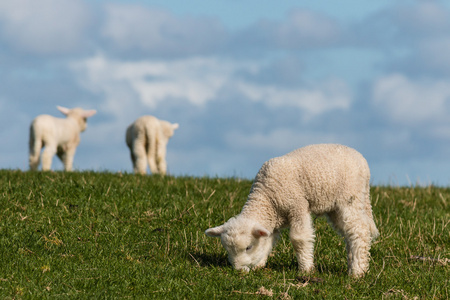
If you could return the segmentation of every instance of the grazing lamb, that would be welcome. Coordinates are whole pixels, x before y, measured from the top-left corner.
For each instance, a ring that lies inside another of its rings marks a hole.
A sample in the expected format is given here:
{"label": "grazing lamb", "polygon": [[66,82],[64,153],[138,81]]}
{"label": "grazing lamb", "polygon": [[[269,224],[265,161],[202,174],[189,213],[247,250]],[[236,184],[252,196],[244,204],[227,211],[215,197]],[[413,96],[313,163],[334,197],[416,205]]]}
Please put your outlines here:
{"label": "grazing lamb", "polygon": [[143,116],[139,118],[128,127],[126,133],[126,142],[129,147],[134,170],[135,173],[142,174],[146,174],[147,162],[152,173],[165,175],[167,170],[166,155],[166,147],[170,138],[174,135],[174,130],[180,126],[176,123],[172,124],[166,121],[160,120],[153,116]]}
{"label": "grazing lamb", "polygon": [[97,110],[84,110],[80,108],[69,109],[64,107],[57,106],[58,110],[62,112],[66,117],[65,119],[61,118],[57,118],[49,115],[40,115],[34,119],[30,126],[29,149],[29,165],[31,170],[37,170],[40,160],[41,149],[45,147],[42,153],[42,171],[50,170],[54,154],[56,154],[63,163],[65,171],[71,171],[76,148],[80,141],[80,132],[83,132],[87,126],[87,118],[93,116]]}
{"label": "grazing lamb", "polygon": [[325,214],[333,225],[345,238],[349,272],[353,276],[362,277],[369,267],[369,251],[371,243],[379,234],[373,219],[369,190],[370,171],[367,162],[359,152],[345,146],[334,144],[318,144],[298,149],[283,156],[274,158],[266,162],[259,171],[252,186],[248,199],[240,214],[230,219],[224,224],[204,231],[208,236],[219,237],[229,256],[229,260],[235,269],[247,271],[252,268],[263,267],[283,228],[290,228],[290,237],[299,265],[301,272],[311,272],[314,267],[313,260],[314,232],[311,214],[320,215]]}

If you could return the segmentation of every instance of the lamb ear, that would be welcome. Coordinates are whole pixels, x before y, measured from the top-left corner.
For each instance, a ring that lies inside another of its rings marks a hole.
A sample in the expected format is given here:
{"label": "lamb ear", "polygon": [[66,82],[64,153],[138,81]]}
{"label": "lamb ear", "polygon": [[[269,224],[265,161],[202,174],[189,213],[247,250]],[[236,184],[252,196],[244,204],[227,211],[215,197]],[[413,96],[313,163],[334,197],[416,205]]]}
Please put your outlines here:
{"label": "lamb ear", "polygon": [[220,237],[223,232],[224,234],[224,226],[222,225],[219,226],[207,229],[205,232],[206,235],[212,237]]}
{"label": "lamb ear", "polygon": [[179,124],[178,123],[174,123],[173,125],[172,123],[172,129],[174,130],[179,128]]}
{"label": "lamb ear", "polygon": [[260,225],[257,225],[253,228],[252,233],[252,234],[255,238],[266,237],[270,236],[271,233],[267,229]]}
{"label": "lamb ear", "polygon": [[57,109],[65,115],[67,115],[70,111],[71,110],[65,107],[59,106],[57,106]]}
{"label": "lamb ear", "polygon": [[95,114],[96,114],[97,111],[95,110],[86,110],[88,111],[83,111],[83,117],[86,118],[93,116]]}

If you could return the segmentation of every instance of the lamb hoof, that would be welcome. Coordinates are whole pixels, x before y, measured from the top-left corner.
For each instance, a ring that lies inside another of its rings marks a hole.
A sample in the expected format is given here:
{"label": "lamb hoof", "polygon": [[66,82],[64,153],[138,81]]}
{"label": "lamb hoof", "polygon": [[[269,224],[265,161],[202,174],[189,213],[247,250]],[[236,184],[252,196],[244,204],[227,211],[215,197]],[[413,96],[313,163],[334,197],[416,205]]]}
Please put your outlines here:
{"label": "lamb hoof", "polygon": [[357,278],[361,278],[365,276],[365,272],[361,271],[350,271],[349,274],[350,277]]}

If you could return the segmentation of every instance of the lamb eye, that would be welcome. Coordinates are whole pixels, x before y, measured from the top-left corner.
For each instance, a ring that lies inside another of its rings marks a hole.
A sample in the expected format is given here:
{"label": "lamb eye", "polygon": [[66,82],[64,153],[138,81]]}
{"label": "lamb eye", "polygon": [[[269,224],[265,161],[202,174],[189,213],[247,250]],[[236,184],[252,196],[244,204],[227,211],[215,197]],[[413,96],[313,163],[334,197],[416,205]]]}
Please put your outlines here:
{"label": "lamb eye", "polygon": [[251,245],[250,245],[246,248],[246,252],[247,251],[251,250],[253,246]]}

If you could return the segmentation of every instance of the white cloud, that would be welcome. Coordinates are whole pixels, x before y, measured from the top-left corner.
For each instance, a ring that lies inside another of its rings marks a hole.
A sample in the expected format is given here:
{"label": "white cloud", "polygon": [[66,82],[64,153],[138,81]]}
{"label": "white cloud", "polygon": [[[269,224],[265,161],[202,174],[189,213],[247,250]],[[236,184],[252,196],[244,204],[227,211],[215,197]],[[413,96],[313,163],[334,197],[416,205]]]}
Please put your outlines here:
{"label": "white cloud", "polygon": [[259,133],[249,134],[242,132],[235,131],[231,132],[226,135],[226,142],[231,149],[243,149],[247,150],[254,149],[254,151],[284,154],[298,148],[309,144],[328,143],[346,143],[343,141],[349,137],[339,136],[332,134],[313,132],[304,132],[300,130],[296,130],[291,128],[275,128],[267,133],[257,132]]}
{"label": "white cloud", "polygon": [[450,87],[448,80],[428,81],[411,80],[400,74],[394,74],[381,78],[374,83],[373,96],[373,103],[382,113],[388,116],[392,121],[408,125],[421,126],[427,122],[446,121],[450,112]]}
{"label": "white cloud", "polygon": [[151,108],[155,108],[160,103],[172,98],[184,99],[194,105],[202,105],[216,97],[220,90],[238,68],[251,68],[251,65],[236,65],[215,59],[205,58],[191,58],[182,60],[166,61],[145,61],[125,62],[110,60],[101,55],[92,58],[72,63],[72,67],[77,73],[84,86],[92,91],[105,93],[106,100],[117,99],[117,95],[121,95],[120,99],[123,106],[129,105],[123,102],[124,99],[134,99]]}
{"label": "white cloud", "polygon": [[105,22],[101,30],[102,35],[118,49],[121,51],[141,51],[146,54],[156,54],[164,56],[169,55],[184,55],[207,52],[215,49],[221,45],[226,37],[226,32],[222,25],[212,18],[190,17],[179,17],[162,10],[154,9],[139,5],[119,4],[110,4],[105,6]]}
{"label": "white cloud", "polygon": [[324,14],[302,9],[292,9],[288,15],[281,21],[273,21],[264,19],[257,22],[245,30],[238,36],[238,40],[244,45],[264,51],[276,48],[281,49],[307,49],[327,47],[335,44],[342,39],[344,32],[343,27],[334,19]]}
{"label": "white cloud", "polygon": [[446,36],[439,37],[433,38],[426,38],[421,40],[416,50],[417,54],[412,56],[408,63],[423,66],[425,70],[430,71],[433,73],[437,73],[450,74],[450,33]]}
{"label": "white cloud", "polygon": [[0,36],[7,40],[14,48],[27,53],[40,54],[58,54],[76,51],[86,46],[85,42],[85,30],[90,23],[90,12],[84,2],[73,0],[1,0],[0,5]]}
{"label": "white cloud", "polygon": [[442,33],[448,33],[448,29],[450,28],[450,15],[448,9],[437,1],[420,1],[415,5],[403,5],[395,7],[391,10],[391,16],[399,26],[401,26],[404,33],[415,34],[423,34],[427,35],[432,34],[434,35]]}
{"label": "white cloud", "polygon": [[338,40],[341,34],[340,27],[338,23],[327,16],[309,11],[296,9],[291,12],[285,22],[280,24],[277,30],[275,31],[276,35],[274,38],[278,40],[280,44],[289,47],[306,47],[318,45],[329,45]]}
{"label": "white cloud", "polygon": [[307,119],[331,110],[339,109],[344,110],[349,109],[352,101],[351,93],[349,88],[346,83],[338,79],[331,79],[321,83],[318,83],[311,87],[288,88],[277,86],[261,85],[244,82],[237,82],[236,87],[245,95],[250,99],[254,101],[261,101],[269,106],[278,107],[285,106],[297,108],[305,112]]}
{"label": "white cloud", "polygon": [[362,33],[359,37],[359,42],[370,44],[376,50],[384,49],[387,55],[385,64],[388,69],[409,74],[416,74],[422,76],[448,76],[450,72],[450,13],[449,6],[439,1],[416,1],[418,2],[390,6],[367,19],[359,26]]}
{"label": "white cloud", "polygon": [[287,88],[282,86],[257,84],[238,77],[238,72],[258,72],[262,67],[252,62],[221,60],[217,58],[194,58],[166,61],[145,61],[125,62],[109,60],[101,54],[92,58],[72,63],[72,69],[76,71],[78,77],[85,87],[94,92],[99,92],[105,95],[110,110],[119,114],[123,114],[123,106],[130,106],[130,101],[137,101],[150,108],[155,109],[161,102],[173,99],[182,99],[196,106],[200,106],[219,97],[226,92],[239,94],[246,99],[261,102],[268,106],[276,107],[287,106],[301,110],[307,118],[311,118],[322,113],[336,109],[348,110],[351,103],[350,91],[345,82],[335,79],[316,84],[311,87]]}

